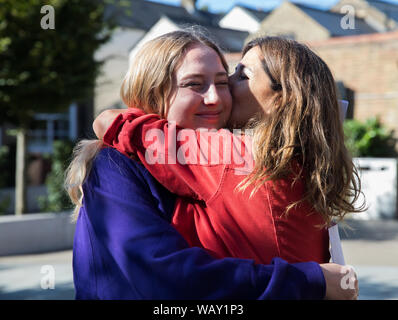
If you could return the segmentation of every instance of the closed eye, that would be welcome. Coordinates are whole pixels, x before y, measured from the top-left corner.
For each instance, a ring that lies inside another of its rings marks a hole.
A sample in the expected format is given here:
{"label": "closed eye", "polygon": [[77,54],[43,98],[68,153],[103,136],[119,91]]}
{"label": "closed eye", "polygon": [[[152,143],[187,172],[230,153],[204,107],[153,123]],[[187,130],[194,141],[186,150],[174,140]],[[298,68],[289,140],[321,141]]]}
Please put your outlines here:
{"label": "closed eye", "polygon": [[183,84],[182,87],[192,87],[196,88],[202,86],[202,83],[196,82],[190,82]]}
{"label": "closed eye", "polygon": [[245,73],[241,72],[240,72],[239,76],[238,76],[240,80],[248,80],[249,79]]}
{"label": "closed eye", "polygon": [[238,79],[242,81],[244,80],[248,80],[250,78],[246,75],[245,71],[246,67],[241,64],[239,64],[235,69],[235,73],[237,73],[237,75]]}
{"label": "closed eye", "polygon": [[229,83],[226,79],[225,81],[221,81],[216,83],[216,85],[226,86],[230,84]]}

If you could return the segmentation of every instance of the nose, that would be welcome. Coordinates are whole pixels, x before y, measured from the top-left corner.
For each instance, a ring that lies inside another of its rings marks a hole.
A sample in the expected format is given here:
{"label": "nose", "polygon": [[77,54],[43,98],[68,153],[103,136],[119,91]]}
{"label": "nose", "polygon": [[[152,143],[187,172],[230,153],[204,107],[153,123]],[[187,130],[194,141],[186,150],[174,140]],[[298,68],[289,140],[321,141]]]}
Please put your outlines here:
{"label": "nose", "polygon": [[209,85],[208,89],[204,94],[204,101],[205,105],[216,105],[220,103],[220,97],[215,84],[210,84],[212,85]]}

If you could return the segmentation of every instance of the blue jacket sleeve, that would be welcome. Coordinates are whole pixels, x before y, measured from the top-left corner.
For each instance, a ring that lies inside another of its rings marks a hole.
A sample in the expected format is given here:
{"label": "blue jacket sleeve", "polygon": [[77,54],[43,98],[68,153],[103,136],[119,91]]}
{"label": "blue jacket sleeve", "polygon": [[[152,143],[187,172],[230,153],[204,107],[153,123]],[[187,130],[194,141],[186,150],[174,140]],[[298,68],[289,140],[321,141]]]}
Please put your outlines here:
{"label": "blue jacket sleeve", "polygon": [[325,281],[320,266],[314,262],[290,264],[279,258],[275,258],[270,265],[257,265],[251,260],[231,258],[214,259],[201,248],[189,247],[183,238],[169,223],[174,204],[174,196],[157,183],[149,174],[142,165],[107,147],[101,151],[95,160],[88,178],[84,186],[84,200],[76,226],[73,253],[73,265],[76,299],[323,299],[325,292]]}

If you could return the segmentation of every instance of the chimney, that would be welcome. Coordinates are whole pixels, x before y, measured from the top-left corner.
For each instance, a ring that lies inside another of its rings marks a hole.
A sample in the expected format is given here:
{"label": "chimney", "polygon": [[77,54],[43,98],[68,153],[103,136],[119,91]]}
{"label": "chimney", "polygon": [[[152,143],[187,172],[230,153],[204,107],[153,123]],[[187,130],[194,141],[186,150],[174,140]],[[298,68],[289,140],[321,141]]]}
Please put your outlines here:
{"label": "chimney", "polygon": [[181,0],[181,6],[185,8],[190,14],[194,14],[196,10],[196,0]]}

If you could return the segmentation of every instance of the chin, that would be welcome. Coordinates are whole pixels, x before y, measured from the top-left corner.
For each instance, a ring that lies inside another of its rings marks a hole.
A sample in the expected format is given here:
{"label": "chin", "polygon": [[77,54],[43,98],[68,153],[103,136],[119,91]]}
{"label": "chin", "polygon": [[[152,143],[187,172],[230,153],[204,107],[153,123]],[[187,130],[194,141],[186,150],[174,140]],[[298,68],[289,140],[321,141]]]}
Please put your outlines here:
{"label": "chin", "polygon": [[243,127],[242,122],[243,121],[238,121],[240,120],[233,118],[235,117],[230,117],[227,122],[227,127],[230,129],[239,129]]}
{"label": "chin", "polygon": [[229,130],[238,129],[239,127],[236,122],[233,122],[229,121],[226,126]]}

